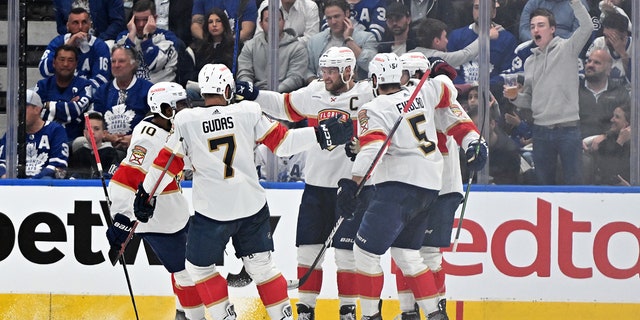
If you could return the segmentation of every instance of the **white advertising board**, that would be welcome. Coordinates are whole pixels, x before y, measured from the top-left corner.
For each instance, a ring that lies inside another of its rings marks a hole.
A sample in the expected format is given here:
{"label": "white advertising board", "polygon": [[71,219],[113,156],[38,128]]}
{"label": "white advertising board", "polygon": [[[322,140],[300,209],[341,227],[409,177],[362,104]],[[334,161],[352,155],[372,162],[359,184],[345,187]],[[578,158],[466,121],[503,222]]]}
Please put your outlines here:
{"label": "white advertising board", "polygon": [[[467,207],[457,253],[445,252],[448,296],[456,300],[603,302],[640,302],[640,296],[640,195],[636,193],[562,192],[515,192],[473,191]],[[122,266],[112,266],[107,259],[108,244],[105,235],[106,227],[99,202],[105,199],[100,186],[13,186],[1,185],[0,190],[0,268],[2,293],[39,293],[109,295],[128,295]],[[296,256],[295,239],[297,210],[302,193],[302,189],[267,189],[268,200],[275,226],[274,234],[276,263],[288,280],[296,277]],[[128,247],[128,269],[135,295],[172,295],[169,276],[162,266],[151,264],[143,245]],[[337,298],[332,250],[328,250],[324,265],[325,276],[321,298]],[[234,256],[233,248],[229,245],[222,273],[239,273],[242,264]],[[396,298],[393,275],[386,271],[383,298]],[[254,284],[230,290],[232,296],[258,296]],[[388,272],[390,263],[388,254],[383,257],[384,267]],[[184,188],[184,193],[190,203],[191,188]],[[296,298],[296,291],[290,291],[291,296]]]}

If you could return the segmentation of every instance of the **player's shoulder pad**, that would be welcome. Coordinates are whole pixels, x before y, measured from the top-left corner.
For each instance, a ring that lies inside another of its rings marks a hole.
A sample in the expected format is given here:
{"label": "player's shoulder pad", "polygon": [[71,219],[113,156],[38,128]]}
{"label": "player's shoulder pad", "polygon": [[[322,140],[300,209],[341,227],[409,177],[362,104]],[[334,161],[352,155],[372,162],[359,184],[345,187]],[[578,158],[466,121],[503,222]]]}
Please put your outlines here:
{"label": "player's shoulder pad", "polygon": [[[323,91],[324,89],[324,80],[322,79],[317,79],[312,81],[305,87],[307,91],[308,90],[316,90],[316,89],[317,88],[321,88]],[[320,90],[321,89],[317,89],[318,90]]]}
{"label": "player's shoulder pad", "polygon": [[354,88],[363,89],[372,89],[371,81],[368,79],[364,79],[366,80],[360,80],[356,82]]}
{"label": "player's shoulder pad", "polygon": [[257,109],[261,111],[261,107],[260,106],[257,102],[253,101],[245,100],[243,100],[236,103],[240,108],[251,110],[253,109]]}

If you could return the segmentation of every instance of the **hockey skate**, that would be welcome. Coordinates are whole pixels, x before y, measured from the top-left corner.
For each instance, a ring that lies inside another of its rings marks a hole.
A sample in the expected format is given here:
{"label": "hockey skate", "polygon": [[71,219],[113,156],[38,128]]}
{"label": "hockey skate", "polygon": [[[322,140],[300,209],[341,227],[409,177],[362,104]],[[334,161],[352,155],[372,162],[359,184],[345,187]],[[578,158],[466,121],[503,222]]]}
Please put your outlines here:
{"label": "hockey skate", "polygon": [[412,311],[402,312],[400,315],[396,316],[395,320],[420,320],[420,314],[419,307],[416,302],[416,304],[414,304],[414,310]]}
{"label": "hockey skate", "polygon": [[176,310],[175,320],[187,320],[186,316],[184,311],[180,310]]}
{"label": "hockey skate", "polygon": [[380,313],[376,313],[375,315],[369,316],[362,316],[361,320],[382,320],[382,317]]}
{"label": "hockey skate", "polygon": [[298,320],[313,320],[315,319],[315,315],[314,308],[307,305],[303,303],[298,303],[296,304],[298,316]]}
{"label": "hockey skate", "polygon": [[293,320],[292,311],[292,309],[290,305],[285,305],[283,308],[282,313],[283,317],[279,319],[281,320]]}
{"label": "hockey skate", "polygon": [[449,319],[446,312],[446,299],[441,299],[438,303],[438,310],[429,314],[428,313],[427,320],[449,320]]}
{"label": "hockey skate", "polygon": [[344,305],[340,307],[340,320],[356,320],[356,306],[354,305]]}
{"label": "hockey skate", "polygon": [[236,320],[236,315],[235,311],[234,306],[233,304],[229,304],[226,308],[226,311],[227,315],[222,319],[225,320]]}

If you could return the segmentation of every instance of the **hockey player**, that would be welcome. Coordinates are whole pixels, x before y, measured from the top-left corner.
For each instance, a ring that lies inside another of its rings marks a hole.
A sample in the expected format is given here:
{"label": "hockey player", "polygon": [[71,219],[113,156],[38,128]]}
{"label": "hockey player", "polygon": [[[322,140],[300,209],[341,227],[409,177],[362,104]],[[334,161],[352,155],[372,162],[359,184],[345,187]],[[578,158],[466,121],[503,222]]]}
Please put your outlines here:
{"label": "hockey player", "polygon": [[353,133],[352,123],[345,115],[340,115],[341,119],[332,114],[317,127],[288,130],[281,124],[266,117],[257,103],[249,101],[235,103],[233,89],[235,85],[231,71],[223,64],[206,64],[198,75],[199,86],[205,102],[205,107],[186,110],[176,116],[174,132],[156,159],[136,197],[136,212],[148,216],[153,215],[153,201],[147,201],[151,197],[147,192],[161,176],[163,168],[172,160],[160,184],[161,191],[183,167],[185,160],[189,159],[194,169],[193,180],[193,202],[195,213],[191,221],[187,244],[186,266],[212,319],[236,319],[233,306],[229,303],[227,282],[219,273],[216,266],[223,263],[226,244],[231,237],[237,256],[242,260],[247,272],[256,283],[259,295],[271,319],[292,319],[286,281],[276,267],[271,254],[274,248],[270,230],[269,218],[270,214],[266,201],[266,192],[259,183],[254,164],[254,147],[256,142],[265,144],[278,156],[285,156],[303,151],[319,143],[322,148],[332,148],[349,140]]}
{"label": "hockey player", "polygon": [[[434,276],[419,253],[426,229],[427,208],[436,198],[442,182],[443,158],[437,147],[436,128],[452,128],[447,133],[453,135],[459,143],[466,146],[471,164],[484,164],[487,152],[486,144],[479,143],[479,136],[471,122],[460,122],[459,105],[455,102],[456,93],[451,80],[444,76],[438,76],[423,85],[419,93],[407,110],[390,141],[384,160],[380,161],[367,184],[375,185],[356,236],[354,251],[357,268],[363,319],[381,319],[378,303],[383,283],[383,271],[380,265],[380,256],[390,248],[391,256],[405,275],[408,286],[429,320],[448,319],[445,310],[439,308]],[[339,180],[338,209],[342,212],[353,212],[359,199],[355,199],[356,190],[399,116],[403,113],[411,92],[400,85],[402,73],[401,61],[394,53],[377,54],[370,64],[369,71],[376,98],[362,106],[358,112],[359,135],[361,147],[352,169],[353,178]]]}
{"label": "hockey player", "polygon": [[[337,114],[343,115],[355,121],[357,111],[360,106],[374,97],[368,82],[354,82],[356,59],[351,49],[344,47],[334,47],[327,50],[318,60],[323,79],[314,81],[307,86],[293,92],[284,94],[262,90],[253,94],[265,113],[275,118],[295,122],[307,119],[309,125],[315,125],[320,121]],[[305,185],[298,215],[296,240],[298,265],[298,279],[308,272],[335,224],[338,217],[335,206],[338,179],[350,177],[351,162],[344,157],[342,150],[321,149],[317,147],[307,151],[305,170]],[[354,219],[344,220],[333,239],[332,245],[335,249],[335,262],[337,266],[337,282],[341,319],[355,319],[355,306],[358,295],[355,278],[355,261],[353,255],[353,241],[361,216],[356,215]],[[308,280],[298,287],[299,299],[297,310],[299,319],[314,319],[314,310],[323,280],[322,260],[319,261]],[[245,92],[252,87],[240,88]]]}
{"label": "hockey player", "polygon": [[[439,310],[446,310],[445,289],[445,273],[442,267],[442,255],[440,248],[450,246],[450,241],[455,212],[463,199],[462,184],[458,151],[459,147],[455,139],[442,130],[437,130],[438,147],[443,157],[443,167],[442,180],[443,184],[436,199],[427,210],[426,224],[428,228],[420,252],[425,263],[433,274],[436,289],[440,297]],[[419,78],[429,70],[431,78],[443,73],[452,80],[456,78],[456,71],[450,66],[443,66],[446,62],[439,60],[434,60],[436,64],[433,69],[425,56],[418,52],[403,54],[400,58],[402,63],[403,73],[401,80],[401,85],[415,86]],[[415,306],[415,300],[402,271],[395,269],[396,280],[401,312],[400,320],[420,320],[419,310]],[[466,131],[478,131],[470,124],[471,120],[457,104],[456,107],[461,119],[460,123]],[[455,127],[453,131],[460,130],[460,127]]]}
{"label": "hockey player", "polygon": [[109,185],[109,193],[113,202],[111,210],[114,215],[113,224],[106,233],[111,246],[119,250],[136,218],[139,222],[135,232],[151,247],[165,267],[171,273],[172,287],[188,319],[204,319],[205,313],[202,302],[193,282],[185,269],[185,259],[188,225],[190,214],[187,202],[181,191],[177,181],[173,180],[162,188],[157,198],[154,219],[150,220],[140,216],[134,217],[134,209],[133,205],[136,191],[169,136],[175,114],[188,106],[185,90],[177,83],[167,82],[159,82],[150,88],[147,97],[147,102],[153,115],[146,117],[134,128],[127,154],[116,171]]}

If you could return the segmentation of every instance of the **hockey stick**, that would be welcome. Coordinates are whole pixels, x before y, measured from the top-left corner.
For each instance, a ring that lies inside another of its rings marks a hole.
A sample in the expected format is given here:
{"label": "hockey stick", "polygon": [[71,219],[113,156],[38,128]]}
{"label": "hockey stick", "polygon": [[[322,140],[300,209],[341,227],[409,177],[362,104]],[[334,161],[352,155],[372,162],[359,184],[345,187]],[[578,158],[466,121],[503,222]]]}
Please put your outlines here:
{"label": "hockey stick", "polygon": [[[452,248],[452,252],[456,252],[461,231],[465,212],[469,196],[471,184],[472,184],[474,176],[476,172],[472,170],[469,175],[468,183],[465,189],[465,193],[462,207],[460,217],[458,221],[457,229]],[[480,143],[485,126],[484,125],[484,120],[480,131],[478,140],[478,144],[475,151],[475,157],[478,157],[480,150]],[[484,90],[482,94],[483,96],[483,104],[485,100]]]}
{"label": "hockey stick", "polygon": [[[153,197],[162,180],[173,160],[174,159],[183,139],[181,136],[172,149],[172,153],[168,160],[159,177],[155,183],[152,189],[149,193],[149,197],[148,202],[149,203]],[[115,256],[115,261],[117,261],[123,254],[128,244],[133,237],[136,229],[139,223],[140,222],[136,220],[130,230],[129,234],[125,240],[122,244],[120,249]],[[112,264],[115,264],[114,260],[112,260]]]}
{"label": "hockey stick", "polygon": [[[368,169],[359,184],[355,194],[355,198],[359,195],[383,155],[386,151],[391,139],[404,119],[404,115],[413,103],[425,81],[429,78],[430,71],[427,71],[422,77],[409,98],[400,115],[389,132],[383,144],[377,153]],[[296,289],[306,282],[317,265],[319,261],[324,255],[332,240],[335,234],[344,220],[344,217],[341,216],[336,223],[315,259],[305,274],[298,280],[288,280],[288,289]]]}
{"label": "hockey stick", "polygon": [[[94,134],[91,126],[89,117],[87,113],[85,113],[85,123],[96,162],[98,172],[101,178],[102,185],[106,201],[105,203],[101,203],[102,210],[105,220],[108,225],[112,225],[113,223],[110,212],[110,208],[111,202],[109,198],[106,183],[104,176],[100,158],[95,140]],[[137,308],[134,296],[130,279],[126,265],[126,263],[123,256],[121,256],[120,261],[123,268],[124,273],[135,314],[137,320],[139,318]]]}

